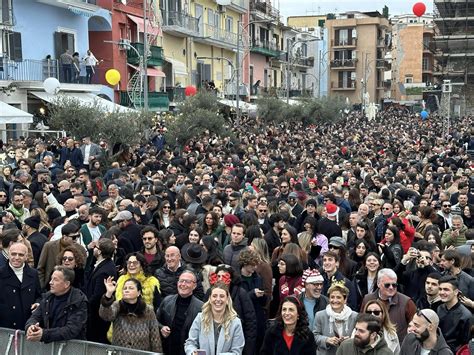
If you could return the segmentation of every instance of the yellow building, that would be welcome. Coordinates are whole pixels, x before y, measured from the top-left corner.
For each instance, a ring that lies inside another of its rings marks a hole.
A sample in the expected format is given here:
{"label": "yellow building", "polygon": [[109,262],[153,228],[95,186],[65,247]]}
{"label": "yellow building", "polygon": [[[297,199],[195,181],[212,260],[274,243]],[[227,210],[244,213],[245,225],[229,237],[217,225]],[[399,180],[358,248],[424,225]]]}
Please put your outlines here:
{"label": "yellow building", "polygon": [[328,30],[328,44],[330,55],[328,89],[329,95],[340,95],[349,99],[350,103],[381,103],[384,96],[384,75],[386,68],[385,56],[389,41],[389,21],[378,12],[347,12],[325,22]]}
{"label": "yellow building", "polygon": [[287,25],[294,28],[305,28],[324,27],[324,26],[326,19],[326,15],[317,15],[315,16],[292,16],[288,17],[287,21]]}
{"label": "yellow building", "polygon": [[216,87],[220,92],[224,91],[235,73],[234,66],[236,55],[238,26],[242,15],[247,12],[245,0],[232,0],[231,4],[226,6],[218,5],[216,1],[210,0],[197,0],[190,2],[178,0],[161,0],[160,6],[162,15],[163,43],[164,54],[166,63],[164,69],[167,76],[166,85],[171,90],[180,91],[187,85],[195,85],[199,87],[206,81],[213,81]]}

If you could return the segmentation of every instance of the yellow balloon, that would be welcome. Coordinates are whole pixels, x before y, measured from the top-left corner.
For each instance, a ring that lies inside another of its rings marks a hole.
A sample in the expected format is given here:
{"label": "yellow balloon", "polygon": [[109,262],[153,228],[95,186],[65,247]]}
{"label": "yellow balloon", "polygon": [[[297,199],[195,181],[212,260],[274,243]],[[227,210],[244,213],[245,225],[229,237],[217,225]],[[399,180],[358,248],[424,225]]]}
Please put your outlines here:
{"label": "yellow balloon", "polygon": [[115,69],[109,69],[106,73],[105,77],[107,82],[108,83],[113,86],[117,85],[120,82],[121,76],[119,71]]}

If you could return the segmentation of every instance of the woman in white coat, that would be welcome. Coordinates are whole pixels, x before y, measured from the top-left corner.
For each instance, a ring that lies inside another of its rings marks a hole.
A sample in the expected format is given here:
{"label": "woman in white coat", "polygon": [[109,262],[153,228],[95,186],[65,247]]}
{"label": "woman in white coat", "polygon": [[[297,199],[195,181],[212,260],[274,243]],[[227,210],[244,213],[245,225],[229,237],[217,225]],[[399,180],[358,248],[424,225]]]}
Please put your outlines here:
{"label": "woman in white coat", "polygon": [[349,294],[349,290],[344,286],[343,282],[339,283],[336,280],[328,290],[329,303],[325,309],[316,313],[313,332],[317,346],[317,355],[335,355],[340,344],[346,339],[350,338],[356,323],[357,313],[351,310],[347,305],[347,298]]}
{"label": "woman in white coat", "polygon": [[185,351],[186,355],[197,355],[199,350],[204,350],[206,355],[241,355],[244,347],[245,343],[241,322],[233,308],[231,299],[227,285],[219,282],[211,287],[211,291],[209,299],[202,307],[202,312],[197,315],[193,323],[189,332],[189,336],[185,344]]}

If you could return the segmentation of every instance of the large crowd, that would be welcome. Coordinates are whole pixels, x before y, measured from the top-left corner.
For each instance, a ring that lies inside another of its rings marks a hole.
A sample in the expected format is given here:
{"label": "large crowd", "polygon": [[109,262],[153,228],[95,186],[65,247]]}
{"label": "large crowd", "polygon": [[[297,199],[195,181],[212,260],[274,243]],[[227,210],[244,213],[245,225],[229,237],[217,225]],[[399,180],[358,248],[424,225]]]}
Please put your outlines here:
{"label": "large crowd", "polygon": [[445,121],[435,116],[425,121],[401,108],[390,108],[370,121],[354,111],[336,123],[304,127],[298,124],[265,124],[256,119],[244,119],[233,127],[233,139],[204,134],[180,148],[165,140],[165,123],[158,123],[149,137],[140,144],[109,147],[106,140],[93,143],[89,137],[70,137],[58,140],[30,137],[0,142],[0,240],[0,327],[25,330],[27,341],[50,342],[78,339],[173,355],[262,354],[411,354],[473,354],[474,326],[474,173],[474,132],[472,116],[453,120],[448,134]]}

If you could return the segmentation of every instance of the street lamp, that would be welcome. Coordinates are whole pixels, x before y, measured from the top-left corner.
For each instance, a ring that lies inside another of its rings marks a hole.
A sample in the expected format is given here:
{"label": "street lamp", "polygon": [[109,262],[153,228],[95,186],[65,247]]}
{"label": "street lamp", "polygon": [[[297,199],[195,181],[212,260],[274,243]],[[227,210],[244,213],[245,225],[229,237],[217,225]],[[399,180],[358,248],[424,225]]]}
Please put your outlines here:
{"label": "street lamp", "polygon": [[287,74],[287,88],[286,92],[287,104],[289,104],[289,100],[290,94],[289,96],[291,81],[291,77],[292,71],[291,69],[292,51],[295,45],[300,43],[304,43],[313,42],[321,40],[320,38],[315,38],[311,39],[299,40],[294,40],[290,47],[288,51]]}
{"label": "street lamp", "polygon": [[[139,59],[140,84],[140,89],[143,90],[147,89],[146,85],[144,88],[144,82],[147,80],[144,80],[144,76],[146,72],[144,65],[143,57],[140,54],[138,50],[129,43],[122,40],[118,41],[103,40],[104,43],[109,43],[117,45],[126,47],[129,49],[133,50]],[[144,102],[145,110],[147,109],[148,101],[148,96],[144,97]],[[131,101],[133,105],[135,105],[134,101],[130,96],[130,92],[129,95]],[[145,100],[146,97],[146,102]]]}
{"label": "street lamp", "polygon": [[240,121],[241,115],[239,106],[240,94],[240,87],[239,83],[240,79],[240,42],[242,38],[242,31],[252,24],[259,23],[268,23],[273,22],[268,20],[255,20],[251,21],[241,28],[241,23],[239,20],[237,23],[237,34],[236,57],[236,64],[235,68],[236,76],[236,123],[238,127],[240,125]]}

